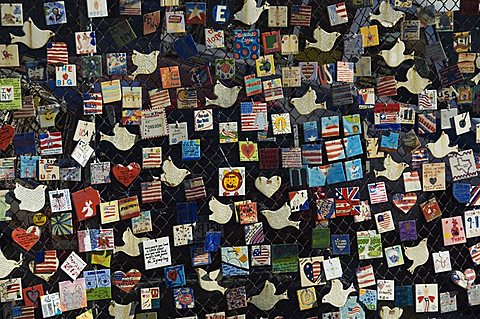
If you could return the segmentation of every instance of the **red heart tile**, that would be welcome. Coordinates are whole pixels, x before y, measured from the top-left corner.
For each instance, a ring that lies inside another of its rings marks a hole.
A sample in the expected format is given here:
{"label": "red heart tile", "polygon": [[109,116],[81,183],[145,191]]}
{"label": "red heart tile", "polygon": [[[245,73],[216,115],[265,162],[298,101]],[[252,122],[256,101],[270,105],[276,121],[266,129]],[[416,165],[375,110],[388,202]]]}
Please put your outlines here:
{"label": "red heart tile", "polygon": [[140,172],[141,169],[139,164],[134,162],[133,162],[126,166],[121,165],[123,164],[116,164],[113,169],[113,174],[118,181],[126,187],[127,187],[139,176]]}
{"label": "red heart tile", "polygon": [[255,151],[255,145],[252,143],[246,143],[241,145],[241,151],[244,156],[248,159],[250,159],[253,155]]}
{"label": "red heart tile", "polygon": [[14,229],[11,235],[12,238],[14,242],[15,242],[27,251],[28,251],[37,243],[40,238],[40,229],[36,226],[31,226],[26,230],[20,227]]}
{"label": "red heart tile", "polygon": [[13,126],[9,125],[4,125],[0,130],[0,149],[1,151],[5,151],[12,141],[14,137],[15,133],[15,130]]}
{"label": "red heart tile", "polygon": [[140,280],[142,275],[141,272],[136,269],[132,269],[125,273],[122,271],[117,271],[113,273],[113,279],[112,283],[120,289],[128,293],[137,285]]}

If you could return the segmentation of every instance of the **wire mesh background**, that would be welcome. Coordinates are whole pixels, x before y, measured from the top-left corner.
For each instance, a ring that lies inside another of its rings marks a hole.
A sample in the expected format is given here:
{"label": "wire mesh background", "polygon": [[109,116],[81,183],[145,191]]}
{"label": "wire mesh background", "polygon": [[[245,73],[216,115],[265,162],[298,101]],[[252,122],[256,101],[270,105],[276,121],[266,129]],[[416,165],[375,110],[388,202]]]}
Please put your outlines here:
{"label": "wire mesh background", "polygon": [[[67,42],[71,62],[77,65],[77,88],[56,88],[53,81],[40,85],[22,81],[23,93],[41,96],[41,104],[50,104],[53,100],[63,105],[56,122],[56,129],[62,131],[64,139],[64,154],[70,154],[75,145],[71,143],[77,119],[85,119],[96,122],[97,131],[110,134],[113,126],[105,116],[87,117],[83,115],[81,93],[99,89],[98,82],[120,78],[123,86],[139,86],[143,88],[144,106],[149,106],[147,90],[161,88],[159,72],[147,76],[141,75],[135,80],[127,76],[105,76],[105,60],[102,78],[82,78],[81,62],[75,52],[74,32],[92,30],[96,32],[98,53],[128,52],[129,74],[135,69],[130,58],[133,49],[146,53],[160,49],[159,66],[179,65],[183,80],[193,67],[209,65],[213,71],[213,60],[232,54],[232,30],[248,28],[240,24],[234,24],[225,30],[227,48],[211,50],[199,45],[200,54],[186,61],[179,59],[171,43],[182,34],[167,34],[163,20],[165,9],[160,7],[157,1],[142,1],[142,14],[161,9],[162,23],[158,32],[143,37],[142,16],[118,16],[118,1],[109,1],[109,17],[90,20],[86,17],[85,1],[66,1],[68,24],[47,27],[56,33],[55,40]],[[231,220],[225,227],[208,222],[208,199],[218,193],[218,168],[229,166],[220,149],[224,150],[230,166],[246,166],[247,199],[258,202],[260,208],[278,209],[286,200],[288,192],[298,189],[289,186],[288,169],[261,171],[255,162],[239,162],[238,144],[219,144],[217,124],[226,121],[240,121],[238,102],[233,108],[214,110],[215,130],[195,133],[193,126],[193,110],[167,109],[168,122],[188,122],[189,139],[201,139],[202,158],[198,161],[181,163],[181,145],[168,145],[168,138],[141,140],[129,151],[117,151],[111,144],[100,142],[98,135],[92,144],[97,160],[123,164],[141,161],[142,147],[162,146],[164,158],[171,156],[176,163],[192,172],[192,176],[203,176],[208,198],[199,201],[199,224],[196,242],[202,244],[202,232],[209,229],[223,230],[222,246],[244,245],[243,227]],[[359,261],[356,246],[356,231],[376,228],[373,220],[358,224],[350,217],[330,220],[331,234],[350,234],[352,254],[340,257],[346,283],[356,283],[355,268],[372,263],[377,279],[394,279],[396,285],[409,285],[417,283],[439,283],[439,292],[458,291],[458,313],[433,316],[477,318],[478,308],[468,306],[465,290],[453,285],[448,272],[435,274],[431,259],[411,275],[405,266],[388,268],[384,258]],[[138,288],[127,294],[112,286],[113,300],[123,304],[139,299],[139,288],[161,286],[161,309],[158,313],[159,318],[173,318],[197,314],[201,319],[205,314],[226,310],[226,299],[218,292],[206,292],[199,287],[196,273],[192,267],[189,247],[172,247],[173,264],[185,264],[188,287],[194,287],[196,301],[194,310],[175,310],[172,290],[165,287],[163,269],[144,271],[142,257],[133,258],[122,254],[113,255],[111,271],[137,268],[144,274]],[[375,83],[378,76],[394,74],[398,80],[404,80],[407,69],[414,63],[433,82],[432,87],[441,88],[436,66],[425,62],[425,49],[431,41],[441,40],[450,64],[456,62],[452,33],[436,33],[433,27],[422,28],[420,41],[406,41],[407,51],[415,50],[415,60],[406,62],[397,68],[386,68],[382,59],[375,55],[381,50],[392,48],[400,31],[400,23],[388,30],[379,24],[380,46],[365,49],[365,56],[372,56],[372,78],[358,78],[355,88],[363,88],[368,83]],[[251,267],[249,276],[221,279],[220,284],[229,288],[246,286],[248,296],[260,293],[267,278],[277,285],[277,292],[288,290],[289,300],[279,302],[271,312],[264,312],[249,304],[247,308],[227,312],[228,315],[246,314],[247,318],[274,317],[280,315],[286,318],[309,318],[335,309],[324,303],[309,311],[299,311],[296,292],[300,287],[299,274],[272,274],[269,268]],[[294,125],[300,128],[304,121],[318,121],[322,116],[354,114],[359,112],[356,103],[340,107],[332,107],[330,87],[313,82],[302,84],[302,88],[284,89],[285,99],[269,104],[269,114],[289,112]],[[477,242],[475,238],[467,240],[467,244],[443,247],[440,218],[426,224],[418,204],[406,216],[390,204],[371,205],[373,213],[392,209],[395,222],[416,219],[419,239],[427,237],[430,252],[450,250],[453,270],[461,270],[474,267],[467,248]],[[305,39],[313,40],[313,28],[318,24],[327,31],[356,32],[360,26],[368,25],[368,13],[377,10],[378,2],[369,7],[357,8],[347,1],[349,23],[331,27],[328,22],[326,6],[336,2],[321,0],[309,3],[313,6],[311,27],[290,27],[281,29],[282,34],[297,33],[300,37],[300,51],[304,50]],[[292,228],[281,231],[272,230],[263,218],[266,244],[298,243],[300,257],[330,255],[326,250],[311,249],[311,230],[315,225],[315,205],[311,199],[309,211],[295,214],[293,219],[302,221],[299,231]],[[151,239],[172,234],[172,226],[176,224],[175,203],[186,201],[183,187],[170,188],[163,185],[163,203],[141,205],[142,210],[151,210],[154,228],[148,235]],[[27,268],[27,263],[34,259],[34,251],[55,248],[48,232],[48,223],[43,229],[41,240],[26,256],[23,266],[13,271],[10,278],[21,277],[24,288],[40,282],[48,292],[57,291],[59,281],[69,280],[60,269],[48,283],[34,276]],[[113,178],[111,184],[94,185],[104,201],[140,194],[140,183],[160,175],[161,169],[145,169],[127,190]],[[0,246],[8,259],[18,259],[20,251],[11,242],[10,233],[17,226],[29,226],[33,216],[19,211],[14,198],[8,195],[14,220],[3,224]],[[275,55],[277,78],[282,66],[295,65],[306,58],[324,65],[342,58],[344,41],[340,39],[331,52],[309,51],[309,55],[287,56]],[[328,111],[318,110],[307,116],[300,116],[288,102],[292,97],[302,96],[310,84],[328,104]],[[464,207],[452,198],[450,182],[445,192],[417,193],[419,204],[434,196],[438,199],[444,217],[463,215]],[[280,175],[284,181],[280,190],[270,200],[258,193],[253,185],[254,179],[262,175],[267,176]],[[138,37],[123,47],[117,47],[110,34],[113,25],[124,19],[129,21]],[[474,53],[478,48],[478,16],[461,16],[455,12],[455,31],[472,31]],[[25,18],[30,16],[40,28],[46,28],[42,1],[23,1]],[[228,86],[243,85],[243,76],[255,73],[254,61],[236,60],[236,78],[222,82]],[[82,182],[47,182],[49,189],[68,188],[72,192],[89,186],[89,169],[82,169]],[[35,120],[14,120],[11,113],[3,113],[4,123],[14,123],[17,131],[43,131]],[[295,144],[294,135],[276,136],[275,142],[259,142],[259,148],[274,147],[290,147]],[[448,132],[453,143],[464,149],[479,150],[471,134],[464,138]],[[46,49],[30,50],[20,44],[23,60],[46,60]],[[377,180],[370,171],[362,180],[347,183],[361,188],[361,199],[368,199],[367,183]],[[200,45],[204,43],[204,26],[187,24],[187,30]],[[382,234],[383,248],[400,244],[398,230]],[[98,318],[108,318],[108,300],[88,304],[95,308]],[[122,244],[121,235],[131,221],[114,222],[116,246]],[[416,105],[417,97],[400,88],[395,100]],[[393,182],[385,180],[389,194],[403,192],[402,180]],[[95,218],[76,223],[77,230],[98,227],[99,220]],[[373,112],[359,111],[369,125],[369,136],[379,136],[372,126]],[[196,88],[201,102],[206,96],[213,98],[213,86]],[[411,155],[401,149],[391,155],[397,161],[411,162]],[[0,43],[9,43],[8,32],[19,33],[16,28],[1,28]],[[25,70],[2,69],[1,76],[24,76]],[[220,268],[220,254],[214,253],[208,271]],[[263,13],[255,27],[267,31],[267,14]],[[426,317],[410,308],[405,309],[404,318]],[[437,134],[421,136],[422,145],[438,138],[440,131],[437,127]],[[240,132],[240,140],[257,140],[256,133]],[[3,318],[9,318],[12,303],[1,305]],[[269,4],[291,6],[299,1],[273,0]],[[418,5],[414,3],[413,10],[405,9],[407,19],[414,19]],[[329,289],[329,284],[316,288],[319,300]],[[121,103],[113,103],[116,121],[121,117]],[[228,3],[233,13],[242,7],[241,1]],[[329,196],[333,196],[334,189],[344,184],[324,187]],[[380,161],[372,158],[369,169],[381,167]],[[81,310],[63,314],[63,318],[75,318]],[[70,250],[59,250],[59,260],[70,254]],[[76,247],[76,236],[68,238],[70,248]],[[469,105],[459,107],[474,113],[476,108]],[[2,156],[15,156],[12,146]],[[403,124],[401,136],[413,127]],[[367,317],[378,317],[378,313],[367,311]],[[14,188],[13,184],[3,183],[1,188]],[[175,91],[169,90],[175,106]],[[242,91],[239,100],[249,100]],[[130,125],[129,130],[138,134],[138,130]],[[366,158],[361,156],[365,172]],[[440,108],[447,108],[446,104],[440,103]],[[407,247],[417,242],[406,242]],[[395,302],[386,302],[391,307]],[[430,158],[431,162],[441,160]]]}

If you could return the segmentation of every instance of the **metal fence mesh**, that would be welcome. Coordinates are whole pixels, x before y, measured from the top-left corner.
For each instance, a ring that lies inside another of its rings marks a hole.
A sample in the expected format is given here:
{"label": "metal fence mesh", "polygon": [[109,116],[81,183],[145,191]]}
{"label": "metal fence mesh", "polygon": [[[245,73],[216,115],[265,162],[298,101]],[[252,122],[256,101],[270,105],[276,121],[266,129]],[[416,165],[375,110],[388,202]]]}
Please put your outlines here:
{"label": "metal fence mesh", "polygon": [[[99,82],[119,78],[124,86],[139,86],[143,87],[144,105],[148,105],[146,91],[162,87],[158,71],[151,75],[141,75],[135,80],[127,76],[105,76],[105,59],[103,63],[104,76],[100,78],[83,78],[80,60],[75,54],[74,31],[95,30],[98,54],[127,52],[129,57],[129,74],[135,69],[130,60],[133,49],[146,53],[160,49],[159,66],[179,65],[183,79],[195,67],[212,66],[215,59],[232,54],[232,30],[247,27],[235,24],[226,30],[226,48],[209,50],[202,45],[199,55],[186,61],[179,59],[171,44],[179,35],[166,33],[163,17],[166,9],[159,6],[158,1],[143,1],[142,13],[161,10],[162,22],[158,32],[143,37],[141,16],[118,16],[118,1],[109,1],[110,17],[88,20],[84,1],[66,1],[68,23],[51,28],[56,33],[55,40],[65,41],[69,47],[70,62],[77,65],[77,88],[55,88],[53,81],[45,85],[35,85],[26,81],[22,83],[24,94],[41,95],[40,105],[57,101],[62,103],[62,110],[57,119],[56,129],[63,131],[64,141],[71,141],[77,120],[88,118],[83,115],[81,93],[98,88]],[[240,163],[237,144],[218,144],[218,131],[195,132],[193,128],[193,110],[180,110],[167,108],[168,123],[188,122],[189,139],[201,139],[202,158],[198,161],[180,163],[193,174],[203,177],[209,197],[218,193],[218,167],[246,166],[247,194],[244,198],[259,202],[259,208],[277,209],[286,201],[288,192],[306,187],[294,188],[289,186],[289,173],[287,169],[261,171],[256,163]],[[396,285],[408,285],[418,283],[438,283],[440,292],[458,290],[458,313],[444,317],[477,318],[477,307],[468,307],[466,291],[453,285],[448,273],[435,274],[431,259],[411,275],[405,266],[388,268],[385,259],[358,260],[355,233],[360,230],[376,229],[374,221],[356,223],[350,217],[332,219],[329,226],[332,234],[350,234],[352,254],[340,257],[344,273],[343,281],[356,283],[355,270],[360,265],[373,264],[377,279],[394,279]],[[185,264],[188,285],[195,289],[196,305],[193,310],[175,310],[172,290],[165,287],[163,269],[144,271],[141,257],[134,258],[119,254],[113,256],[111,271],[139,268],[144,275],[137,289],[127,294],[112,286],[113,299],[124,304],[139,299],[139,288],[161,286],[161,309],[158,313],[159,318],[173,318],[197,314],[201,318],[208,313],[226,310],[225,298],[218,293],[206,292],[199,287],[196,273],[191,266],[189,246],[172,248],[172,264]],[[228,315],[246,314],[248,318],[273,317],[280,315],[286,318],[306,318],[336,310],[325,303],[312,310],[301,312],[298,308],[296,292],[300,287],[299,274],[272,274],[270,269],[251,267],[249,276],[221,279],[220,284],[226,287],[246,286],[248,296],[259,293],[266,279],[273,281],[280,292],[288,290],[289,301],[282,301],[269,313],[260,311],[252,305],[237,311],[229,311]],[[443,246],[440,218],[426,224],[418,204],[406,215],[401,213],[390,203],[372,205],[372,213],[389,210],[393,212],[395,222],[410,219],[416,219],[419,238],[427,238],[430,252],[450,250],[453,270],[461,270],[473,267],[467,247],[476,243],[476,239],[468,239],[466,245]],[[329,256],[329,251],[311,248],[311,230],[315,223],[313,196],[314,189],[310,189],[310,211],[295,214],[293,218],[302,221],[300,230],[275,231],[268,226],[264,227],[267,244],[298,243],[300,257],[321,255]],[[168,138],[141,140],[130,150],[123,152],[100,140],[98,135],[93,143],[96,159],[125,165],[131,162],[141,163],[142,147],[162,146],[164,159],[170,156],[179,164],[181,156],[181,145],[168,145]],[[332,107],[331,89],[329,85],[310,84],[328,102],[328,111],[318,110],[307,116],[301,116],[288,104],[291,98],[301,96],[309,84],[303,83],[302,88],[284,89],[285,99],[269,104],[269,113],[290,112],[293,124],[299,127],[306,121],[317,121],[326,114],[345,115],[359,113],[354,104],[340,107]],[[422,28],[421,41],[406,41],[407,51],[415,50],[414,64],[433,82],[433,88],[441,88],[438,70],[440,66],[427,63],[425,50],[432,41],[441,41],[450,64],[455,62],[452,33],[436,33],[433,27]],[[151,239],[172,234],[172,226],[176,224],[176,203],[185,201],[183,187],[163,187],[163,203],[142,205],[142,210],[151,210],[154,228],[148,235]],[[379,25],[380,45],[365,49],[365,56],[372,56],[372,77],[358,78],[354,88],[362,88],[384,75],[396,75],[397,80],[405,79],[406,70],[413,64],[409,61],[396,68],[387,68],[377,54],[382,49],[391,48],[400,31],[400,24],[388,30]],[[40,241],[26,256],[24,265],[13,272],[10,277],[21,277],[25,288],[42,282],[46,291],[56,291],[58,282],[69,279],[60,269],[49,282],[43,281],[28,271],[26,263],[34,259],[34,251],[55,248],[46,225]],[[127,190],[114,179],[111,184],[95,185],[103,201],[140,194],[140,183],[160,175],[161,169],[145,170]],[[297,33],[300,38],[300,51],[304,49],[304,39],[312,40],[313,27],[318,24],[328,31],[333,31],[328,22],[326,6],[336,2],[328,0],[310,2],[313,7],[311,28],[297,27],[281,28],[282,34]],[[233,221],[222,227],[208,222],[208,199],[198,201],[200,222],[205,224],[203,229],[219,229],[223,231],[222,246],[244,245],[243,228]],[[339,40],[331,52],[319,54],[316,50],[295,56],[276,56],[277,76],[283,66],[297,65],[298,61],[309,60],[325,64],[341,59],[345,41]],[[3,223],[0,245],[7,258],[18,259],[19,251],[11,244],[10,233],[16,226],[30,226],[32,216],[19,212],[14,199],[10,197],[14,219],[7,224]],[[421,203],[434,196],[438,199],[444,217],[461,216],[464,209],[451,195],[451,183],[445,192],[419,193],[417,203]],[[376,12],[378,5],[376,1],[372,7],[355,8],[352,3],[347,3],[349,22],[334,28],[344,35],[368,24],[368,12]],[[284,182],[279,192],[269,199],[258,193],[252,182],[260,175],[269,176],[280,175]],[[136,39],[119,48],[112,39],[110,29],[122,20],[128,20],[136,35]],[[243,85],[243,76],[256,72],[253,61],[236,60],[236,78],[223,83],[228,86]],[[474,38],[478,36],[478,16],[462,16],[455,12],[455,31],[471,30]],[[25,16],[31,17],[41,28],[45,28],[41,1],[23,1]],[[36,120],[14,120],[11,113],[2,113],[4,123],[13,123],[17,131],[42,131]],[[69,188],[72,192],[89,186],[89,168],[83,170],[82,182],[48,182],[49,189]],[[364,179],[347,184],[361,187],[361,199],[368,199],[367,183],[377,181],[371,169],[381,167],[381,160],[371,159],[369,172]],[[239,106],[226,109],[214,109],[215,123],[240,120]],[[291,147],[295,143],[293,134],[276,136],[275,142],[259,142],[259,148],[274,147]],[[479,150],[472,137],[457,136],[452,132],[450,136],[452,143],[463,149]],[[24,46],[19,46],[24,59],[45,60],[45,49],[29,50]],[[187,25],[187,33],[192,34],[198,44],[204,43],[204,26]],[[112,126],[105,116],[96,116],[94,120],[98,132],[111,133]],[[108,318],[108,300],[88,304],[95,309],[98,318]],[[400,243],[397,230],[382,235],[383,247],[389,247]],[[116,245],[122,244],[121,235],[130,224],[129,220],[114,223]],[[418,97],[400,89],[395,100],[416,105]],[[368,123],[368,136],[378,136],[374,129],[372,112],[361,111],[362,116]],[[386,181],[389,195],[403,192],[402,181]],[[400,149],[391,155],[397,161],[411,162],[411,154]],[[75,223],[78,230],[99,226],[97,218]],[[196,88],[201,102],[207,96],[212,97],[213,86]],[[2,69],[1,76],[24,76],[24,70]],[[220,268],[220,253],[214,253],[208,270]],[[414,3],[413,8],[405,10],[407,19],[416,19],[418,4]],[[264,12],[255,27],[267,31],[267,16]],[[8,43],[10,28],[1,28],[0,43]],[[272,0],[269,4],[290,6],[299,3],[287,0]],[[459,110],[473,113],[479,108],[475,105],[459,105]],[[12,305],[3,303],[1,307],[4,318],[9,318]],[[426,317],[415,313],[414,308],[406,308],[405,318]],[[422,145],[439,137],[438,133],[420,137]],[[242,132],[241,139],[257,140],[256,133]],[[117,123],[121,115],[121,103],[113,103]],[[329,284],[317,288],[317,294],[320,299],[329,289]],[[72,311],[64,314],[63,318],[74,318],[82,311]],[[64,143],[64,154],[70,154],[74,145]],[[70,250],[59,250],[59,259],[63,260],[69,254]],[[333,195],[335,185],[323,188],[329,196]],[[237,11],[243,4],[237,0],[230,10]],[[14,156],[13,148],[9,148],[2,157]],[[76,236],[67,239],[74,249],[76,243]],[[402,136],[412,127],[403,125]],[[378,317],[377,313],[368,311],[367,317]],[[13,188],[13,184],[4,183],[1,188]],[[477,50],[478,42],[473,41],[472,52]],[[170,93],[175,105],[175,95],[172,89]],[[240,101],[248,99],[241,92]],[[128,127],[134,133],[136,127]]]}

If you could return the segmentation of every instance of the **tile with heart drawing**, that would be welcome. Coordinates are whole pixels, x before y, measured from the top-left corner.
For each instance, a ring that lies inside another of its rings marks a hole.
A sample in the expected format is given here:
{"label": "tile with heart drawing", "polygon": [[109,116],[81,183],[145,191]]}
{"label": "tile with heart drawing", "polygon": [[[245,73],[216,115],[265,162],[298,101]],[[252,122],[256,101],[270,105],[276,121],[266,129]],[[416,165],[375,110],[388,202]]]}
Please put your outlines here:
{"label": "tile with heart drawing", "polygon": [[44,295],[44,290],[42,284],[34,285],[34,286],[28,287],[23,289],[23,298],[25,305],[26,306],[35,307],[35,308],[39,307],[40,303],[40,296]]}
{"label": "tile with heart drawing", "polygon": [[184,265],[182,264],[180,265],[168,266],[164,268],[166,284],[167,288],[171,288],[184,286],[186,283]]}
{"label": "tile with heart drawing", "polygon": [[239,141],[238,143],[239,147],[239,151],[240,161],[244,162],[247,161],[257,161],[259,160],[258,153],[258,147],[257,143],[252,142],[248,141]]}
{"label": "tile with heart drawing", "polygon": [[269,245],[252,245],[250,249],[251,253],[251,266],[269,266],[271,263],[271,246]]}
{"label": "tile with heart drawing", "polygon": [[321,256],[314,256],[316,257],[299,258],[300,276],[301,286],[304,287],[322,285],[326,284],[325,283],[325,279],[322,275],[322,270],[323,266],[322,263],[325,257]]}
{"label": "tile with heart drawing", "polygon": [[431,163],[427,164],[423,164],[422,167],[423,187],[423,191],[426,192],[437,191],[446,189],[445,172],[445,163]]}
{"label": "tile with heart drawing", "polygon": [[350,253],[350,239],[349,234],[339,234],[337,235],[331,235],[331,239],[332,251],[333,255],[349,255]]}

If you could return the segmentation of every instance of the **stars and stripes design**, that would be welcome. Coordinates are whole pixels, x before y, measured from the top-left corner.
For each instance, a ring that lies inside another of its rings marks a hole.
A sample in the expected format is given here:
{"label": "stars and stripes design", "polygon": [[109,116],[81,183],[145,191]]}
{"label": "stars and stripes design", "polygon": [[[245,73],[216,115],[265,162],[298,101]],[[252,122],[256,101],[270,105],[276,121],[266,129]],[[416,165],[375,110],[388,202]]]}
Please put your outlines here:
{"label": "stars and stripes design", "polygon": [[162,194],[161,181],[153,181],[151,182],[147,182],[141,183],[142,201],[143,203],[147,203],[158,202],[162,201]]}
{"label": "stars and stripes design", "polygon": [[[424,163],[428,163],[428,149],[424,148],[421,148],[416,150],[412,151],[412,163],[411,165],[412,169],[417,169],[421,167]],[[410,176],[414,178],[414,175]],[[417,171],[417,175],[418,177],[418,173]]]}
{"label": "stars and stripes design", "polygon": [[283,88],[280,77],[276,79],[268,80],[267,81],[263,81],[263,86],[264,96],[266,101],[270,101],[283,98]]}
{"label": "stars and stripes design", "polygon": [[368,187],[370,199],[370,203],[373,204],[383,203],[388,201],[388,199],[386,189],[385,182],[375,182],[377,183],[372,183],[368,184]]}
{"label": "stars and stripes design", "polygon": [[20,307],[14,307],[12,310],[12,319],[35,319],[35,307],[33,306],[22,306]]}
{"label": "stars and stripes design", "polygon": [[299,62],[300,72],[302,82],[303,81],[314,81],[317,79],[318,73],[318,62]]}
{"label": "stars and stripes design", "polygon": [[157,168],[161,167],[162,161],[162,151],[161,147],[152,147],[150,148],[143,148],[142,151],[143,154],[142,159],[142,164],[144,169],[147,168]]}
{"label": "stars and stripes design", "polygon": [[332,85],[332,91],[331,89],[332,98],[332,102],[334,106],[341,106],[354,103],[353,102],[353,97],[351,85],[351,84],[346,83],[348,84],[342,84]]}
{"label": "stars and stripes design", "polygon": [[375,285],[376,283],[375,277],[372,265],[365,265],[367,266],[360,267],[356,269],[356,274],[359,287],[359,288],[363,288]]}
{"label": "stars and stripes design", "polygon": [[244,226],[245,235],[245,239],[246,245],[258,244],[263,242],[265,238],[263,230],[263,225],[260,221],[260,223],[256,223],[249,225]]}
{"label": "stars and stripes design", "polygon": [[184,182],[185,192],[185,197],[187,201],[189,201],[204,198],[206,197],[206,191],[204,183],[202,177],[195,177]]}
{"label": "stars and stripes design", "polygon": [[418,134],[428,134],[435,133],[436,131],[436,118],[435,113],[431,112],[433,113],[424,113],[418,114]]}
{"label": "stars and stripes design", "polygon": [[354,79],[354,63],[348,62],[338,61],[337,64],[337,81],[342,82],[346,82],[353,83]]}
{"label": "stars and stripes design", "polygon": [[333,26],[336,25],[346,23],[348,22],[348,15],[346,6],[345,2],[341,2],[327,7],[329,15],[331,25]]}
{"label": "stars and stripes design", "polygon": [[476,265],[480,265],[480,243],[478,243],[468,248],[473,262]]}
{"label": "stars and stripes design", "polygon": [[119,7],[120,11],[120,15],[141,15],[141,0],[120,0]]}
{"label": "stars and stripes design", "polygon": [[325,145],[327,157],[328,161],[332,162],[332,161],[344,159],[345,157],[344,147],[341,139],[336,139],[338,140],[326,141],[325,140]]}
{"label": "stars and stripes design", "polygon": [[394,229],[392,216],[390,211],[385,211],[387,212],[382,212],[375,215],[375,219],[377,224],[377,226],[379,233],[381,233],[392,230]]}
{"label": "stars and stripes design", "polygon": [[63,151],[62,146],[62,136],[61,132],[48,132],[44,133],[39,133],[41,155],[45,156],[46,155],[51,155],[62,154]]}
{"label": "stars and stripes design", "polygon": [[267,118],[267,103],[251,102],[241,102],[241,125],[242,131],[253,131],[262,130],[268,127]]}
{"label": "stars and stripes design", "polygon": [[19,119],[27,118],[31,117],[35,117],[36,113],[36,111],[33,102],[33,96],[27,95],[29,96],[23,96],[22,99],[22,109],[20,110],[15,110],[13,114],[14,118]]}
{"label": "stars and stripes design", "polygon": [[84,93],[83,96],[83,105],[84,115],[101,114],[102,114],[103,110],[103,106],[102,95],[101,93],[97,93],[91,92],[93,93]]}
{"label": "stars and stripes design", "polygon": [[262,245],[258,246],[252,246],[252,255],[253,259],[257,262],[258,265],[264,265],[269,260],[270,256],[270,250],[268,246]]}
{"label": "stars and stripes design", "polygon": [[209,252],[204,252],[204,247],[202,246],[191,247],[192,259],[192,266],[197,266],[209,264],[211,260],[211,256]]}
{"label": "stars and stripes design", "polygon": [[336,217],[340,217],[356,215],[360,214],[361,205],[359,187],[343,187],[341,188],[335,188],[335,213]]}
{"label": "stars and stripes design", "polygon": [[62,42],[49,42],[47,45],[47,63],[56,65],[59,64],[68,64],[68,49],[66,43]]}
{"label": "stars and stripes design", "polygon": [[322,134],[321,132],[322,137],[334,137],[339,135],[340,126],[339,125],[339,120],[338,116],[331,116],[333,117],[322,118]]}
{"label": "stars and stripes design", "polygon": [[292,5],[291,8],[290,25],[295,26],[310,26],[311,15],[312,13],[312,8],[311,6],[299,5]]}
{"label": "stars and stripes design", "polygon": [[169,91],[168,89],[165,89],[161,90],[153,90],[149,91],[149,95],[151,106],[152,109],[165,108],[171,106],[171,102],[170,98]]}
{"label": "stars and stripes design", "polygon": [[419,94],[418,95],[418,103],[419,109],[427,110],[429,109],[433,109],[433,106],[432,99],[429,93],[427,92],[423,92]]}
{"label": "stars and stripes design", "polygon": [[466,206],[480,206],[480,186],[471,186],[470,189],[470,199],[467,204]]}
{"label": "stars and stripes design", "polygon": [[302,146],[302,160],[303,164],[308,165],[313,165],[322,164],[322,145],[320,144],[305,144],[303,145]]}
{"label": "stars and stripes design", "polygon": [[446,88],[447,87],[451,86],[463,81],[464,79],[459,67],[457,63],[444,67],[440,70],[440,76],[442,87]]}
{"label": "stars and stripes design", "polygon": [[116,200],[105,203],[101,203],[100,205],[101,215],[101,220],[102,224],[118,221],[120,217],[119,214],[118,206],[118,202],[119,201]]}
{"label": "stars and stripes design", "polygon": [[351,316],[356,317],[356,314],[361,314],[361,310],[360,306],[356,305],[358,306],[356,306],[352,308],[348,307],[348,316]]}
{"label": "stars and stripes design", "polygon": [[300,168],[302,165],[302,163],[301,148],[294,147],[292,148],[281,148],[282,167],[285,168]]}
{"label": "stars and stripes design", "polygon": [[56,272],[57,268],[58,268],[59,262],[57,258],[57,251],[55,250],[48,250],[46,251],[41,251],[36,253],[35,256],[35,273],[38,274],[51,274],[55,272]]}
{"label": "stars and stripes design", "polygon": [[377,96],[380,97],[384,97],[393,96],[397,95],[397,81],[395,80],[395,76],[388,76],[384,77],[380,77],[378,80],[377,85]]}
{"label": "stars and stripes design", "polygon": [[413,193],[409,193],[405,194],[395,194],[391,197],[397,207],[404,212],[408,212],[412,206],[416,203],[417,196]]}
{"label": "stars and stripes design", "polygon": [[400,119],[400,104],[395,103],[391,104],[387,104],[377,103],[374,107],[374,118],[375,128],[379,130],[384,130],[395,131],[400,130],[401,126]]}

